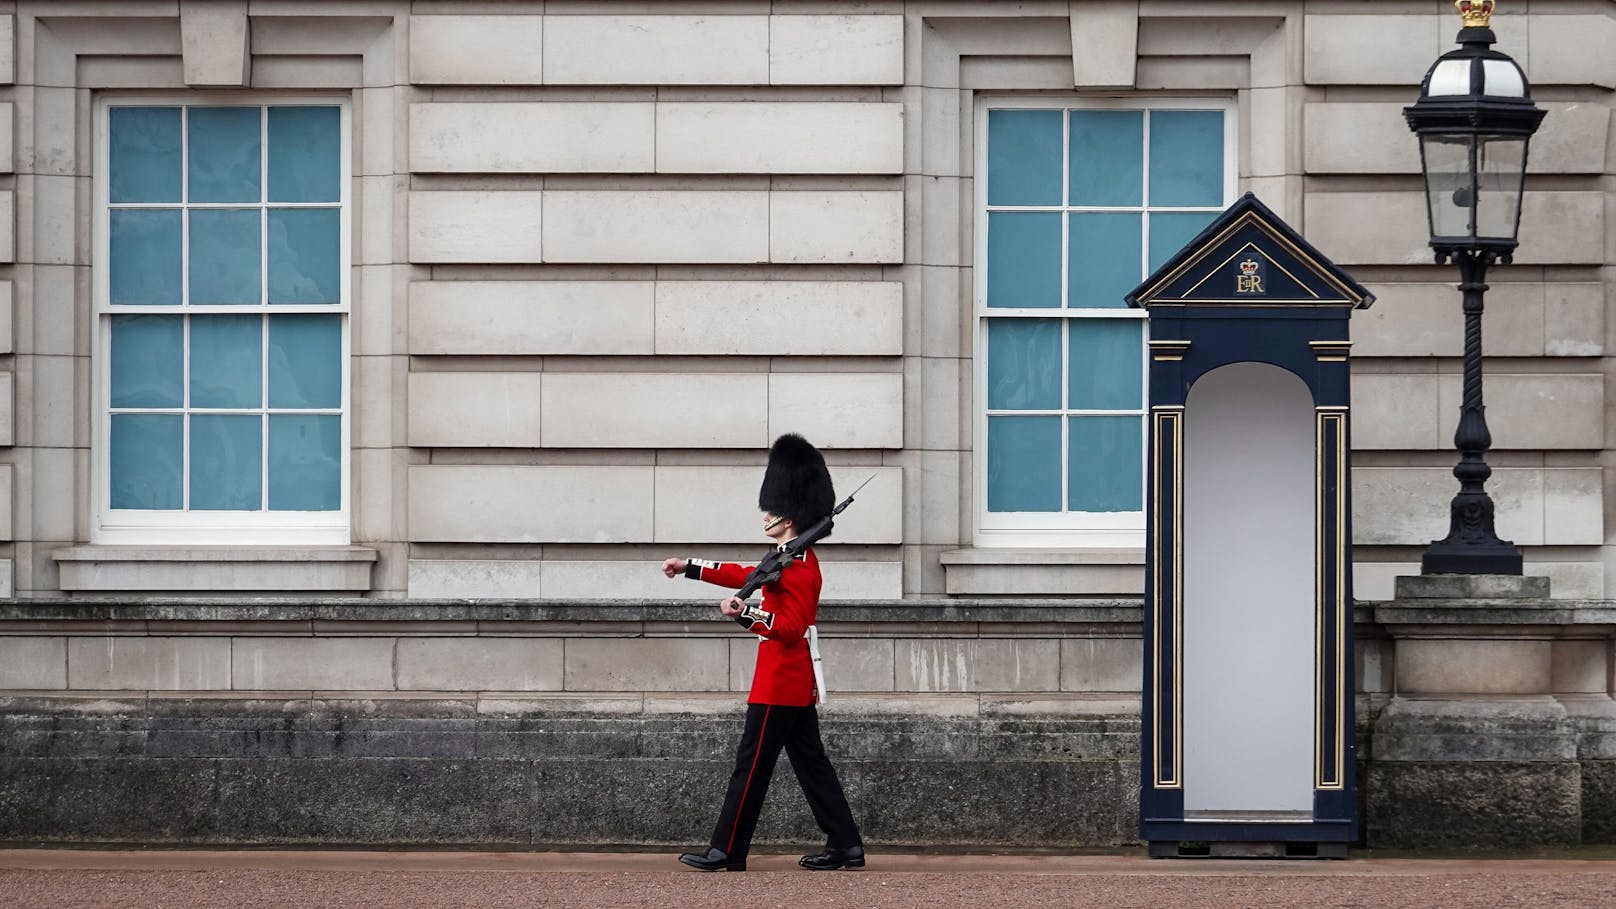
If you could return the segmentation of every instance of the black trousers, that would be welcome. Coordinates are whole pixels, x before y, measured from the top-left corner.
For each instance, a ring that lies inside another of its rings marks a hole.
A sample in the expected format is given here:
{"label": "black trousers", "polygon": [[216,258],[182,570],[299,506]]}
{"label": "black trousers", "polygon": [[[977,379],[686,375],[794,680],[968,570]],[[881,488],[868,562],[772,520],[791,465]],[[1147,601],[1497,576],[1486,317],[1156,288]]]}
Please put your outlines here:
{"label": "black trousers", "polygon": [[710,843],[735,859],[746,858],[779,753],[784,748],[818,826],[827,835],[827,845],[834,849],[863,845],[838,777],[822,745],[816,708],[749,704],[744,729],[723,807]]}

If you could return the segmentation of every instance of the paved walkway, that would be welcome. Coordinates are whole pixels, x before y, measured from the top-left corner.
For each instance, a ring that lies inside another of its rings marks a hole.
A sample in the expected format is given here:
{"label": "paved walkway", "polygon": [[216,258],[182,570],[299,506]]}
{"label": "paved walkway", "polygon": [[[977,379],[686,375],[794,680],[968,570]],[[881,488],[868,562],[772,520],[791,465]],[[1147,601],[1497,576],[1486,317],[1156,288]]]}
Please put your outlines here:
{"label": "paved walkway", "polygon": [[21,850],[0,850],[0,906],[16,909],[47,907],[268,907],[274,909],[313,907],[579,907],[790,907],[798,909],[1063,906],[1102,909],[1288,909],[1427,909],[1499,909],[1611,909],[1616,906],[1616,856],[1609,851],[1514,859],[1356,857],[1345,861],[1151,860],[1136,854],[1080,855],[926,855],[873,853],[863,872],[812,873],[795,868],[795,855],[753,855],[746,874],[703,874],[679,867],[671,853],[470,852],[254,850]]}

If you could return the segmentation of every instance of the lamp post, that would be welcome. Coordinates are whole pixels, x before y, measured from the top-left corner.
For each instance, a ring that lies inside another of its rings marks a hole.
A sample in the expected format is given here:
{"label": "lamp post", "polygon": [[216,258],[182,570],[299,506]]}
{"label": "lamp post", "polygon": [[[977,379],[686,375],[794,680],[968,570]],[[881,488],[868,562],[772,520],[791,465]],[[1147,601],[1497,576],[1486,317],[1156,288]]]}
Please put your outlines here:
{"label": "lamp post", "polygon": [[1464,25],[1456,37],[1460,47],[1441,56],[1425,75],[1417,102],[1403,110],[1409,128],[1419,136],[1432,250],[1438,265],[1451,261],[1458,266],[1465,323],[1463,397],[1454,443],[1461,456],[1453,472],[1461,487],[1451,502],[1449,535],[1427,547],[1422,558],[1422,574],[1522,574],[1522,555],[1513,543],[1499,539],[1494,528],[1494,504],[1483,486],[1492,471],[1483,458],[1492,443],[1483,408],[1481,330],[1486,270],[1494,263],[1509,264],[1515,247],[1528,145],[1545,112],[1533,104],[1524,73],[1509,56],[1491,49],[1497,38],[1488,26],[1495,0],[1456,0]]}

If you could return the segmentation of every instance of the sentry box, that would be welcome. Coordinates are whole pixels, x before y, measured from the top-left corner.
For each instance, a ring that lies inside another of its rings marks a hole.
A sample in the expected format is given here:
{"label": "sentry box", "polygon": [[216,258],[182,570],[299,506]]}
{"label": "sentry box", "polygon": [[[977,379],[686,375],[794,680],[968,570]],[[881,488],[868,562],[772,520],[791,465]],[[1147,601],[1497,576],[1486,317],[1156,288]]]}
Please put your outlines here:
{"label": "sentry box", "polygon": [[1357,834],[1350,533],[1349,316],[1374,298],[1248,192],[1125,299],[1149,311],[1150,413],[1142,716],[1140,829],[1151,855],[1279,855],[1342,857]]}

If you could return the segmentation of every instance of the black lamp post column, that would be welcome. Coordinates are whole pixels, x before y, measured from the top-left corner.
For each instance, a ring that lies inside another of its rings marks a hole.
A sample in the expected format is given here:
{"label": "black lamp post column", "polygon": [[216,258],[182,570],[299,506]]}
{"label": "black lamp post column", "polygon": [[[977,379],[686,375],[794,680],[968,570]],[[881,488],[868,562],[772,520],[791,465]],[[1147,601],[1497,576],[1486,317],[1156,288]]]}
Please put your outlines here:
{"label": "black lamp post column", "polygon": [[1489,24],[1496,0],[1455,0],[1464,24],[1457,37],[1458,48],[1443,55],[1426,73],[1417,102],[1403,111],[1407,122],[1420,139],[1431,247],[1439,265],[1451,260],[1458,266],[1465,321],[1463,402],[1454,442],[1462,457],[1453,472],[1461,487],[1451,503],[1449,535],[1429,546],[1422,557],[1422,574],[1522,574],[1522,554],[1515,545],[1499,539],[1494,528],[1494,505],[1484,488],[1491,471],[1483,457],[1492,444],[1483,406],[1481,322],[1487,268],[1509,263],[1516,246],[1529,142],[1545,113],[1532,102],[1525,74],[1509,56],[1491,48],[1497,39]]}
{"label": "black lamp post column", "polygon": [[1522,574],[1522,553],[1513,543],[1498,539],[1494,522],[1495,506],[1484,486],[1492,471],[1483,458],[1491,446],[1491,436],[1486,422],[1483,395],[1481,339],[1486,270],[1498,256],[1493,250],[1456,251],[1451,256],[1458,266],[1465,321],[1463,391],[1460,418],[1453,442],[1462,456],[1453,471],[1461,486],[1450,505],[1450,529],[1447,538],[1432,543],[1422,556],[1422,574]]}

